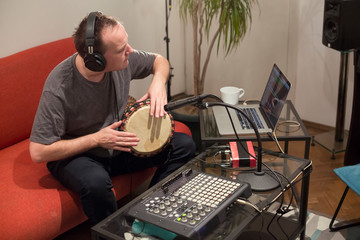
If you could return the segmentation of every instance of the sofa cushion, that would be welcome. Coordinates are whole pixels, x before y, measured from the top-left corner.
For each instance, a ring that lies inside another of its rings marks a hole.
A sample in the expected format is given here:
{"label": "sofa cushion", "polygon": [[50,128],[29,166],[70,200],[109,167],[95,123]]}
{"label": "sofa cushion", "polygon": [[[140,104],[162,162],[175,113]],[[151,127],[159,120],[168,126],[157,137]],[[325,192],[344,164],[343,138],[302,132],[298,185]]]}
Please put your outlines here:
{"label": "sofa cushion", "polygon": [[[2,239],[48,239],[53,238],[70,229],[87,219],[81,207],[78,195],[70,191],[66,188],[51,175],[47,169],[45,164],[38,164],[31,161],[30,155],[28,150],[29,140],[27,139],[4,149],[0,150],[0,187],[1,191],[0,206],[0,235]],[[113,178],[114,190],[117,200],[118,200],[130,193],[130,185],[134,190],[154,173],[155,169],[146,169],[146,170],[130,174],[119,175]]]}

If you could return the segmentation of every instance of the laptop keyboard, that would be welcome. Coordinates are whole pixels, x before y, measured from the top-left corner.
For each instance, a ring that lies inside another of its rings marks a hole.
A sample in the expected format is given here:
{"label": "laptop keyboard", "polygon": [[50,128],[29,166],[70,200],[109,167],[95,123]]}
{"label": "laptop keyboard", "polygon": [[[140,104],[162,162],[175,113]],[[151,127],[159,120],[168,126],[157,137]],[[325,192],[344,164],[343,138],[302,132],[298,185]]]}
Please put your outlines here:
{"label": "laptop keyboard", "polygon": [[[259,129],[264,129],[264,126],[257,113],[255,108],[241,108],[241,109],[252,121],[257,127]],[[239,119],[241,127],[244,129],[252,129],[252,127],[248,120],[239,112],[237,112],[237,115]]]}

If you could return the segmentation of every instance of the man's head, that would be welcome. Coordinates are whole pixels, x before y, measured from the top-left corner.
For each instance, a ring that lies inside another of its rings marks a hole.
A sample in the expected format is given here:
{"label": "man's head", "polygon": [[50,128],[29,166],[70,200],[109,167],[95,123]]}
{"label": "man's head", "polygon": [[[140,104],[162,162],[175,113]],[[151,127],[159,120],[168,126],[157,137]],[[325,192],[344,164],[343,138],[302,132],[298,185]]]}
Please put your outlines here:
{"label": "man's head", "polygon": [[[128,36],[123,26],[115,18],[107,16],[99,12],[93,13],[83,19],[75,31],[73,35],[75,46],[79,54],[86,61],[90,54],[97,54],[89,56],[92,61],[93,56],[99,57],[104,60],[104,71],[120,70],[127,67],[129,55],[134,51],[128,43]],[[89,49],[86,43],[86,38],[89,37],[89,33],[85,33],[89,27],[88,21],[95,16],[94,23],[91,27],[94,32],[90,34],[94,41],[91,45],[93,46],[93,53],[89,53]]]}

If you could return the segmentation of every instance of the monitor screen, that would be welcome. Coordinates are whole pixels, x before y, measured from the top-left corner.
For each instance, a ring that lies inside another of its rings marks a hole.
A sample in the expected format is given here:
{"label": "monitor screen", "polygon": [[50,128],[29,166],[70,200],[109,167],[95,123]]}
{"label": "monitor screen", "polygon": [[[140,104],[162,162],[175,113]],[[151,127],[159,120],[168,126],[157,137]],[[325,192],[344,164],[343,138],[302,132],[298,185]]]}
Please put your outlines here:
{"label": "monitor screen", "polygon": [[260,107],[262,108],[264,114],[266,114],[269,121],[273,129],[274,129],[276,125],[287,97],[289,91],[291,86],[291,84],[284,75],[281,71],[276,64],[274,64],[267,84],[262,98],[260,103]]}

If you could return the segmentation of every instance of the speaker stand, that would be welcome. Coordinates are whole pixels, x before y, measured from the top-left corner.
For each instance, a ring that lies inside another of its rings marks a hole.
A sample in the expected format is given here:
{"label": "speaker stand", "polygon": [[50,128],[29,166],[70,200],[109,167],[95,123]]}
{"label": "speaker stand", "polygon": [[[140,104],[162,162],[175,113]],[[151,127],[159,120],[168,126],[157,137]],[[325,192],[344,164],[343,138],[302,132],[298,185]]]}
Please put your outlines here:
{"label": "speaker stand", "polygon": [[335,159],[335,154],[338,153],[345,152],[347,144],[348,135],[348,131],[344,130],[345,119],[346,101],[347,88],[348,76],[348,57],[349,51],[341,51],[340,71],[338,93],[337,111],[336,120],[336,124],[335,131],[326,132],[312,137],[312,145],[317,143],[324,148],[332,153],[331,159]]}
{"label": "speaker stand", "polygon": [[354,65],[355,71],[354,90],[352,110],[351,120],[350,125],[348,142],[344,159],[344,166],[350,165],[354,165],[360,163],[360,147],[359,149],[360,136],[360,92],[360,50],[358,49],[354,51]]}

